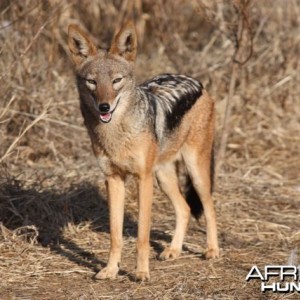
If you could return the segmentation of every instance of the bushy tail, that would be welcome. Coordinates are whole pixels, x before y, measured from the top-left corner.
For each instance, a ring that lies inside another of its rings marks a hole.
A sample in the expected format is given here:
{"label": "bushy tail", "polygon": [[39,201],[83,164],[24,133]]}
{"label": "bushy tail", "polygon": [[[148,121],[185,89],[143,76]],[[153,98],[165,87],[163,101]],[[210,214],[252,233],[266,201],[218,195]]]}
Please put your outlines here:
{"label": "bushy tail", "polygon": [[198,220],[201,216],[203,212],[203,206],[201,200],[196,191],[192,183],[191,179],[188,174],[187,177],[185,197],[186,201],[189,206],[191,210],[191,214]]}
{"label": "bushy tail", "polygon": [[[192,183],[192,181],[189,175],[187,173],[187,179],[186,183],[185,196],[187,203],[189,206],[191,210],[191,214],[198,220],[201,216],[203,212],[203,206],[201,200],[196,191]],[[214,184],[214,175],[215,167],[214,150],[212,150],[211,160],[210,165],[210,171],[211,189],[211,193],[213,192]]]}

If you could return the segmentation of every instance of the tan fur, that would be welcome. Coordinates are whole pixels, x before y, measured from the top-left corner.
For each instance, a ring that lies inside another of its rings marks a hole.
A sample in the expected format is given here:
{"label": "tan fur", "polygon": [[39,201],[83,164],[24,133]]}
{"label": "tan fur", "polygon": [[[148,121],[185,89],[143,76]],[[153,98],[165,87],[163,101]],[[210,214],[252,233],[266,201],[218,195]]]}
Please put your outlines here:
{"label": "tan fur", "polygon": [[[186,230],[190,216],[190,209],[180,191],[174,162],[178,160],[183,160],[190,175],[197,193],[201,196],[207,225],[207,258],[217,257],[219,253],[215,212],[211,196],[210,165],[214,134],[214,102],[203,89],[203,95],[186,114],[183,118],[179,126],[170,136],[166,136],[163,145],[159,145],[151,132],[145,130],[141,132],[140,128],[132,122],[133,116],[126,114],[126,103],[118,106],[114,114],[114,121],[107,126],[92,118],[82,101],[81,108],[92,143],[93,151],[98,159],[100,168],[107,178],[107,185],[110,215],[111,247],[108,265],[97,274],[96,278],[100,279],[116,277],[121,259],[123,218],[124,212],[124,181],[127,174],[134,174],[137,178],[138,184],[139,206],[137,250],[137,265],[136,278],[142,280],[149,279],[149,244],[153,190],[153,174],[157,176],[162,189],[174,205],[176,216],[176,229],[171,245],[160,255],[162,259],[176,257],[180,254]],[[94,96],[96,105],[101,104],[104,100],[111,105],[116,105],[117,93],[111,81],[123,67],[131,69],[136,56],[137,41],[134,27],[132,23],[128,23],[115,36],[110,50],[106,56],[101,51],[95,52],[96,48],[86,34],[76,26],[69,26],[69,46],[72,59],[76,66],[77,74],[81,76],[89,76],[98,80],[97,85],[89,87]],[[100,67],[93,62],[86,73],[86,64],[96,58],[111,61],[112,74],[106,74],[105,64]],[[125,90],[123,99],[130,98],[131,90]],[[82,92],[85,97],[90,97],[88,92]],[[79,85],[79,90],[85,88]]]}
{"label": "tan fur", "polygon": [[[69,27],[69,31],[68,42],[69,48],[72,55],[71,56],[75,65],[79,65],[82,63],[84,59],[90,56],[95,56],[97,53],[97,49],[88,36],[81,28],[76,25],[70,25]],[[76,41],[77,43],[78,39],[83,39],[86,43],[86,47],[79,49],[76,45]]]}
{"label": "tan fur", "polygon": [[[114,38],[109,52],[113,55],[118,55],[124,57],[126,60],[131,61],[135,61],[136,57],[137,47],[137,40],[135,32],[135,27],[133,23],[129,21],[125,24],[124,28],[117,33]],[[120,43],[123,43],[125,45],[124,47],[120,46]],[[126,39],[133,39],[130,41],[131,40],[126,41]],[[134,32],[134,34],[131,33]]]}

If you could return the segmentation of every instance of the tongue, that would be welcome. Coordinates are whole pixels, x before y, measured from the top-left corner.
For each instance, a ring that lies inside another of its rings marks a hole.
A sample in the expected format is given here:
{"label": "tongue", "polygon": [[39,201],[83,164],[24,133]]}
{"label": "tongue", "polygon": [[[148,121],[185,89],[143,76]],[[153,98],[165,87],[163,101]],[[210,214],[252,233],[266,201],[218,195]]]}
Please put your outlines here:
{"label": "tongue", "polygon": [[107,113],[103,114],[100,114],[100,117],[101,121],[105,122],[109,122],[111,118],[111,113]]}

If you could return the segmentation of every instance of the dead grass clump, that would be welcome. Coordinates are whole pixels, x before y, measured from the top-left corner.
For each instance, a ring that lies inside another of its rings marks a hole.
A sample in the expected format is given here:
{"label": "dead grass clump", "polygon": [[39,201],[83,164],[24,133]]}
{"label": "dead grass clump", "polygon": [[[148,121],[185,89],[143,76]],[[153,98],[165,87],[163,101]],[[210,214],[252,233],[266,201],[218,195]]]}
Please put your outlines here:
{"label": "dead grass clump", "polygon": [[103,226],[107,226],[107,209],[106,204],[102,199],[97,188],[91,184],[83,182],[67,188],[44,188],[38,183],[27,185],[23,182],[12,177],[1,176],[0,183],[0,198],[1,224],[7,228],[14,231],[16,235],[28,236],[29,240],[39,241],[42,245],[46,245],[57,242],[64,229],[69,223],[76,224],[95,221],[101,218]]}

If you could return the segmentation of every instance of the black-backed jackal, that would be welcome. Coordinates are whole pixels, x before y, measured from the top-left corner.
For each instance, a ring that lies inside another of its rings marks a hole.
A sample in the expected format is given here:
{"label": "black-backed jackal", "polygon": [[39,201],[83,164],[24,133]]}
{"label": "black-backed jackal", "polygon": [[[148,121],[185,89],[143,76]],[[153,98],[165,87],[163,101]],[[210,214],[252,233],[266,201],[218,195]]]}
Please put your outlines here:
{"label": "black-backed jackal", "polygon": [[[203,204],[207,227],[207,258],[216,258],[219,254],[215,211],[211,195],[212,183],[213,148],[215,113],[213,101],[199,82],[187,76],[166,74],[160,75],[140,85],[136,85],[134,70],[137,47],[137,39],[134,25],[129,22],[115,35],[109,51],[99,50],[85,32],[75,25],[69,25],[68,41],[71,57],[75,65],[81,110],[92,144],[93,151],[106,178],[110,213],[110,223],[111,245],[108,264],[95,277],[99,279],[116,277],[121,259],[123,219],[124,213],[124,181],[127,174],[134,174],[138,181],[139,210],[138,223],[136,279],[141,280],[149,279],[149,243],[153,189],[153,177],[156,176],[162,190],[172,202],[176,213],[176,227],[172,243],[160,255],[161,260],[179,256],[191,213],[198,217]],[[192,184],[184,197],[180,189],[176,166],[177,161],[185,162],[186,176]]]}

